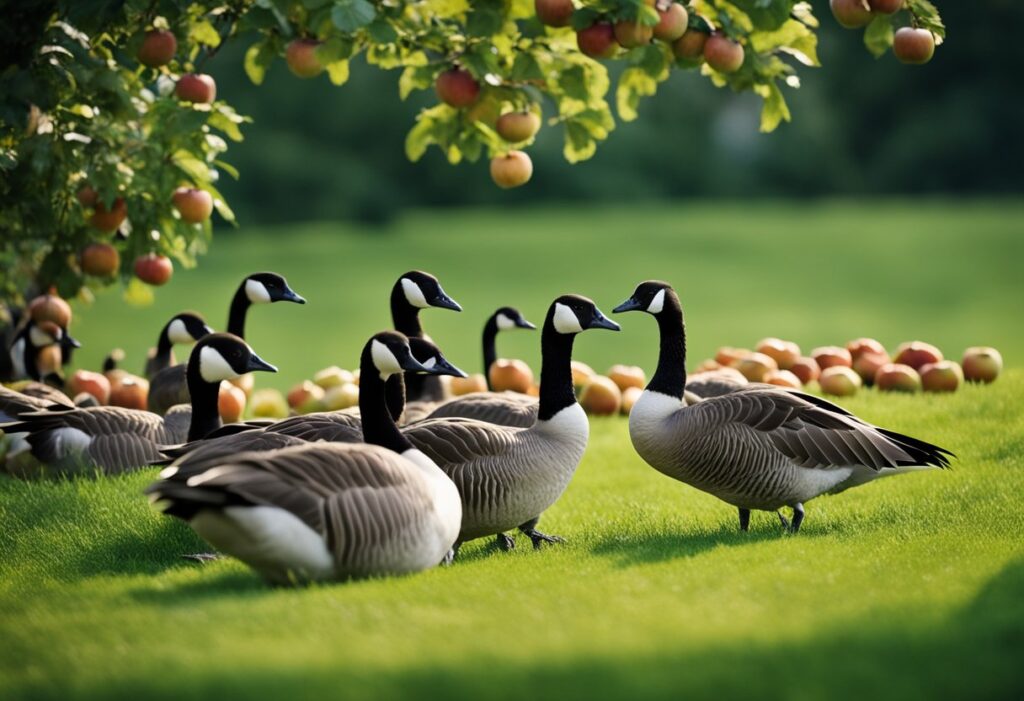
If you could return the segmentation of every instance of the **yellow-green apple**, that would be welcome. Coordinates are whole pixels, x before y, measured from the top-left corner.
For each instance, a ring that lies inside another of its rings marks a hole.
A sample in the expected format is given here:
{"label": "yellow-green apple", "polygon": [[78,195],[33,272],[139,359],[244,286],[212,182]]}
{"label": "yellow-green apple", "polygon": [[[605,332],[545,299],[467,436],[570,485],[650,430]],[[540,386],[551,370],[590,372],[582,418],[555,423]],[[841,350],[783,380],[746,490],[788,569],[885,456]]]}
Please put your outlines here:
{"label": "yellow-green apple", "polygon": [[512,143],[520,143],[533,137],[540,128],[540,118],[536,113],[528,111],[506,113],[498,118],[495,125],[497,133],[506,141]]}
{"label": "yellow-green apple", "polygon": [[823,370],[818,380],[821,390],[826,394],[837,396],[853,396],[862,385],[861,377],[849,367],[838,365],[829,367]]}
{"label": "yellow-green apple", "polygon": [[286,397],[290,407],[298,411],[302,407],[307,406],[312,402],[318,402],[324,397],[324,389],[311,381],[306,380],[291,388]]}
{"label": "yellow-green apple", "polygon": [[326,390],[332,387],[352,383],[354,379],[352,373],[337,366],[330,366],[319,371],[313,377],[314,383]]}
{"label": "yellow-green apple", "polygon": [[614,34],[616,39],[621,46],[628,49],[644,45],[649,44],[653,35],[653,27],[643,24],[638,21],[626,20],[619,20],[614,26]]}
{"label": "yellow-green apple", "polygon": [[1003,369],[1003,360],[999,351],[991,347],[970,347],[965,351],[962,362],[963,373],[967,381],[989,383],[993,382]]}
{"label": "yellow-green apple", "polygon": [[322,400],[325,410],[330,411],[336,411],[349,408],[358,404],[359,398],[359,387],[350,382],[340,385],[333,386],[325,390]]}
{"label": "yellow-green apple", "polygon": [[899,363],[889,363],[881,367],[875,375],[875,386],[882,391],[894,391],[914,393],[921,390],[921,379],[916,369],[908,365]]}
{"label": "yellow-green apple", "polygon": [[289,414],[289,405],[281,392],[275,389],[264,388],[256,391],[252,395],[250,401],[251,412],[254,417],[280,419],[286,418]]}
{"label": "yellow-green apple", "polygon": [[579,400],[580,404],[588,414],[597,415],[612,415],[618,413],[622,400],[620,388],[609,378],[601,376],[594,376],[583,386]]}

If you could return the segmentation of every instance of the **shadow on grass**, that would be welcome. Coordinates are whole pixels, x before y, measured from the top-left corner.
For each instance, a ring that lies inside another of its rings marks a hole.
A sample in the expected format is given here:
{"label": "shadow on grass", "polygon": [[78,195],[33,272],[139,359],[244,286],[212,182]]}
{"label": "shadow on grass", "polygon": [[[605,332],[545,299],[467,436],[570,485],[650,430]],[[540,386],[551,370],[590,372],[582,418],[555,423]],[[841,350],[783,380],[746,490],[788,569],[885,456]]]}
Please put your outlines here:
{"label": "shadow on grass", "polygon": [[[995,699],[1021,698],[1024,690],[1020,661],[1024,655],[1024,560],[1018,560],[992,579],[968,605],[938,623],[919,624],[897,613],[883,618],[858,620],[855,624],[813,632],[807,638],[699,648],[679,647],[654,654],[621,654],[515,663],[490,659],[468,659],[396,670],[348,666],[342,649],[335,658],[298,671],[290,662],[276,665],[272,656],[243,667],[197,670],[191,674],[161,675],[129,670],[119,679],[88,689],[72,688],[67,681],[49,679],[50,686],[11,688],[7,698],[176,699],[266,698],[313,699],[336,698],[342,691],[345,699],[479,699],[519,701],[525,698],[557,698],[570,701],[615,698],[676,701],[681,698],[754,699],[761,701],[800,699],[856,700]],[[182,597],[205,595],[207,584],[181,593]],[[226,578],[212,586],[238,586],[235,578]]]}
{"label": "shadow on grass", "polygon": [[[126,593],[132,600],[142,604],[171,608],[187,607],[199,602],[225,597],[235,600],[242,598],[250,599],[263,597],[274,592],[276,588],[266,584],[258,577],[249,572],[230,571],[205,575],[198,579],[161,588],[155,588],[151,586],[137,588]],[[185,567],[203,568],[211,565],[199,563],[193,563]]]}

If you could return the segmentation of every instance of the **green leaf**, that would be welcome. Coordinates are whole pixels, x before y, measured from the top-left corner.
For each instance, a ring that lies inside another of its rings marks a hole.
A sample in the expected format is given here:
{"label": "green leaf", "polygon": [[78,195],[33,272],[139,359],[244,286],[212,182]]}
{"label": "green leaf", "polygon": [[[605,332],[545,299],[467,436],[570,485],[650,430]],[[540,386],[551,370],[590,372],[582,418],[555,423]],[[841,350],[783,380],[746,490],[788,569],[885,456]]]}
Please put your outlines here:
{"label": "green leaf", "polygon": [[763,30],[773,30],[778,28],[788,19],[797,0],[731,0],[732,4],[747,14],[756,29]]}
{"label": "green leaf", "polygon": [[189,37],[193,42],[203,44],[212,47],[217,47],[221,43],[221,39],[220,35],[212,24],[204,18],[193,22],[189,29]]}
{"label": "green leaf", "polygon": [[563,71],[558,79],[558,84],[567,96],[578,100],[585,101],[589,100],[589,93],[587,88],[586,75],[584,68],[580,65],[576,65]]}
{"label": "green leaf", "polygon": [[123,298],[129,305],[137,307],[143,307],[151,305],[154,300],[154,296],[152,288],[144,283],[136,277],[132,277],[129,281],[123,293]]}
{"label": "green leaf", "polygon": [[776,82],[755,85],[754,90],[764,98],[764,104],[762,109],[760,131],[766,133],[774,131],[782,121],[790,121],[791,115],[783,95]]}
{"label": "green leaf", "polygon": [[338,0],[331,12],[331,20],[338,29],[346,33],[353,33],[370,24],[376,16],[376,11],[373,5],[367,0]]}
{"label": "green leaf", "polygon": [[657,81],[641,69],[633,67],[624,71],[620,77],[616,92],[616,103],[619,116],[623,121],[634,121],[638,116],[637,110],[641,97],[652,96],[657,92]]}
{"label": "green leaf", "polygon": [[429,145],[435,142],[433,135],[434,122],[421,113],[418,117],[416,122],[407,135],[405,143],[405,150],[407,158],[412,162],[417,162],[424,154]]}
{"label": "green leaf", "polygon": [[369,25],[368,30],[368,34],[373,42],[382,44],[393,43],[398,40],[398,34],[394,27],[383,18],[378,18]]}
{"label": "green leaf", "polygon": [[564,157],[571,163],[576,163],[588,159],[593,156],[596,151],[596,143],[586,125],[575,120],[566,120],[565,125],[565,143],[563,151]]}
{"label": "green leaf", "polygon": [[533,54],[525,51],[517,54],[509,77],[515,81],[544,80],[544,74],[539,64]]}
{"label": "green leaf", "polygon": [[945,26],[937,9],[932,3],[927,0],[906,0],[905,5],[907,9],[911,12],[914,18],[916,26],[929,30],[937,37],[937,43],[941,43],[946,35],[946,31]]}
{"label": "green leaf", "polygon": [[433,84],[435,69],[429,66],[409,66],[403,70],[399,80],[399,92],[401,100],[405,100],[413,90],[420,90],[427,89]]}
{"label": "green leaf", "polygon": [[259,42],[249,47],[245,54],[244,63],[244,68],[247,75],[254,85],[258,85],[262,84],[267,70],[273,59],[273,54],[271,46],[268,42]]}
{"label": "green leaf", "polygon": [[350,72],[349,67],[349,62],[346,60],[341,60],[329,64],[325,67],[330,81],[334,85],[339,86],[344,84],[348,81]]}
{"label": "green leaf", "polygon": [[504,0],[474,0],[471,6],[472,8],[466,22],[466,32],[469,36],[480,37],[487,37],[498,33],[502,28],[505,22],[506,7]]}
{"label": "green leaf", "polygon": [[868,50],[877,58],[886,53],[891,47],[893,43],[894,31],[892,21],[892,16],[886,15],[880,15],[875,17],[865,30],[864,37],[864,43]]}

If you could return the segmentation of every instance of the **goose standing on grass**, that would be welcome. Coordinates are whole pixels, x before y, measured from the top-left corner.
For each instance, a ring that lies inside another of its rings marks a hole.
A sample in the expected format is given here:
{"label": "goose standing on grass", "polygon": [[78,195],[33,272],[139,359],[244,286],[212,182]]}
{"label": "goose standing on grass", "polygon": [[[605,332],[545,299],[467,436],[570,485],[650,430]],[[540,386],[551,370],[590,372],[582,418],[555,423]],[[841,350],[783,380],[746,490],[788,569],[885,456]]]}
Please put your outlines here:
{"label": "goose standing on grass", "polygon": [[270,582],[320,581],[412,573],[433,567],[446,558],[458,536],[462,517],[460,498],[453,482],[430,460],[407,441],[391,417],[385,398],[386,379],[404,371],[442,372],[441,367],[426,368],[412,356],[406,337],[394,331],[373,335],[362,351],[360,403],[365,444],[316,443],[297,445],[263,453],[241,453],[199,472],[184,472],[174,465],[161,472],[161,479],[146,490],[152,504],[166,514],[181,518],[214,547],[245,562]]}
{"label": "goose standing on grass", "polygon": [[631,440],[640,457],[661,473],[709,493],[738,508],[741,531],[748,529],[751,510],[777,511],[786,505],[794,510],[790,525],[779,512],[780,521],[796,533],[804,518],[804,502],[826,493],[834,494],[884,476],[931,467],[948,467],[949,450],[866,423],[834,404],[814,396],[759,384],[741,386],[729,393],[687,405],[683,400],[686,386],[685,353],[685,328],[680,300],[671,286],[664,282],[650,281],[640,284],[631,297],[617,307],[613,312],[642,311],[654,316],[660,328],[660,348],[657,370],[628,417]]}
{"label": "goose standing on grass", "polygon": [[430,419],[404,427],[405,436],[448,474],[459,489],[463,503],[463,522],[456,548],[463,542],[491,535],[497,536],[504,550],[513,547],[514,541],[503,532],[517,527],[539,548],[543,542],[561,542],[560,538],[536,530],[539,518],[563,493],[581,460],[589,435],[588,419],[575,398],[570,364],[575,335],[587,329],[619,330],[619,326],[605,317],[591,300],[577,295],[565,295],[554,300],[547,313],[541,336],[542,358],[539,411],[536,421],[528,428],[501,426],[471,419]]}
{"label": "goose standing on grass", "polygon": [[537,398],[514,392],[494,392],[489,370],[497,358],[495,339],[498,331],[518,328],[523,329],[536,329],[535,325],[528,321],[514,308],[504,307],[497,310],[488,320],[484,328],[483,344],[484,369],[489,391],[470,393],[433,406],[423,418],[446,418],[455,417],[476,419],[505,426],[529,427],[535,422],[539,406]]}
{"label": "goose standing on grass", "polygon": [[198,342],[190,356],[186,374],[191,396],[191,412],[187,406],[162,417],[151,412],[108,406],[22,414],[17,422],[0,424],[0,429],[9,434],[22,434],[8,455],[8,466],[26,452],[47,468],[57,473],[73,473],[96,468],[107,474],[118,473],[146,466],[162,458],[158,446],[200,438],[221,425],[218,409],[218,390],[221,381],[233,379],[247,372],[264,371],[276,372],[276,368],[260,359],[241,339],[229,334],[211,334]]}
{"label": "goose standing on grass", "polygon": [[[237,289],[230,306],[227,332],[244,340],[246,318],[249,307],[253,305],[286,301],[305,305],[306,300],[291,289],[284,277],[272,272],[262,272],[249,275],[242,282]],[[151,379],[147,402],[147,409],[161,415],[167,412],[172,406],[189,403],[188,388],[185,376],[185,368],[181,365],[173,365],[156,373]]]}
{"label": "goose standing on grass", "polygon": [[[394,329],[410,338],[430,338],[424,334],[419,317],[419,310],[432,307],[462,312],[462,307],[444,292],[436,277],[423,271],[410,271],[400,277],[393,286],[390,298],[390,307]],[[425,401],[440,401],[448,397],[447,387],[438,376],[428,375],[413,375],[407,378],[406,389],[408,402]]]}
{"label": "goose standing on grass", "polygon": [[177,364],[173,351],[173,345],[191,345],[214,331],[207,326],[201,316],[192,312],[182,312],[172,317],[161,331],[158,337],[157,345],[148,352],[143,376],[151,380],[156,373]]}

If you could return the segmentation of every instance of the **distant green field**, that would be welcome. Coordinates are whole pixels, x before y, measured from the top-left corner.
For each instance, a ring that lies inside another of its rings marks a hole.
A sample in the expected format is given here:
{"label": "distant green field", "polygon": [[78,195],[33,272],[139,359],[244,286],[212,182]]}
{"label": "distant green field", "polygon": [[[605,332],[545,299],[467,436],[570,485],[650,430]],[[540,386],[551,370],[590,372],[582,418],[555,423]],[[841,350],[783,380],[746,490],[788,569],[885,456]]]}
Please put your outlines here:
{"label": "distant green field", "polygon": [[[712,354],[719,345],[750,345],[768,334],[795,340],[807,349],[864,335],[877,337],[889,347],[910,339],[930,340],[957,358],[967,345],[985,344],[1000,347],[1010,364],[1024,364],[1024,325],[1016,323],[1024,293],[1019,261],[1024,260],[1024,203],[957,203],[922,201],[881,203],[740,204],[729,202],[629,208],[435,212],[407,216],[389,229],[362,229],[341,223],[263,229],[248,227],[216,235],[211,251],[195,271],[178,271],[169,285],[157,291],[156,305],[140,309],[127,307],[114,289],[88,309],[77,308],[73,332],[85,343],[77,362],[94,368],[114,344],[129,352],[127,366],[137,370],[166,318],[183,308],[200,310],[215,327],[224,328],[230,296],[245,273],[271,268],[286,275],[293,287],[310,300],[304,308],[286,303],[250,310],[248,339],[259,354],[282,368],[278,377],[259,376],[258,382],[284,388],[330,364],[353,367],[365,338],[389,325],[388,294],[397,276],[413,267],[433,272],[466,311],[427,310],[423,315],[424,326],[455,363],[470,371],[480,371],[478,339],[484,319],[498,306],[514,305],[530,319],[541,320],[552,297],[570,291],[592,297],[606,312],[630,293],[637,282],[654,277],[672,282],[680,292],[687,315],[692,363]],[[654,327],[643,318],[626,317],[622,334],[597,334],[579,339],[575,356],[602,370],[619,361],[651,368],[654,361]],[[538,364],[539,338],[522,331],[499,338],[499,353]]]}
{"label": "distant green field", "polygon": [[[565,536],[568,542],[535,553],[523,537],[509,554],[480,541],[466,546],[455,565],[415,576],[290,590],[270,588],[236,560],[197,565],[179,557],[205,547],[185,525],[151,512],[140,492],[157,470],[111,479],[26,482],[0,477],[0,699],[523,699],[555,698],[847,700],[1004,699],[1024,696],[1024,370],[1024,330],[1020,323],[1023,204],[921,202],[856,205],[711,204],[630,210],[438,213],[413,215],[391,230],[359,231],[328,225],[223,234],[199,271],[179,275],[148,310],[127,309],[112,295],[77,313],[75,333],[87,343],[82,362],[94,365],[115,341],[138,359],[166,314],[184,307],[200,308],[221,325],[230,291],[244,271],[277,268],[311,301],[308,306],[277,305],[252,311],[250,341],[265,358],[280,365],[282,388],[330,362],[350,366],[366,335],[388,325],[386,295],[396,274],[414,266],[434,271],[466,312],[426,311],[426,326],[455,362],[478,370],[477,328],[493,306],[513,303],[538,320],[551,296],[567,291],[589,294],[608,312],[643,278],[668,278],[679,288],[688,314],[693,363],[721,344],[749,344],[768,334],[792,338],[807,347],[870,334],[890,345],[912,338],[929,339],[956,357],[969,344],[1000,346],[1011,370],[993,386],[969,386],[954,395],[884,395],[868,390],[842,404],[867,420],[941,444],[959,454],[951,469],[906,475],[810,502],[801,534],[783,534],[773,514],[755,513],[749,534],[738,533],[734,508],[655,473],[634,454],[623,418],[592,420],[589,450],[565,496],[542,518],[542,529]],[[654,363],[654,323],[641,315],[625,315],[622,333],[588,332],[577,341],[578,357],[602,369],[613,362]],[[536,362],[536,336],[522,331],[500,341],[501,352]]]}

